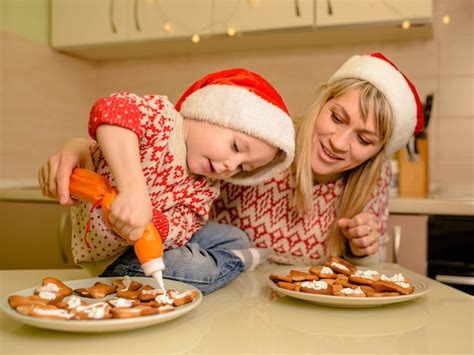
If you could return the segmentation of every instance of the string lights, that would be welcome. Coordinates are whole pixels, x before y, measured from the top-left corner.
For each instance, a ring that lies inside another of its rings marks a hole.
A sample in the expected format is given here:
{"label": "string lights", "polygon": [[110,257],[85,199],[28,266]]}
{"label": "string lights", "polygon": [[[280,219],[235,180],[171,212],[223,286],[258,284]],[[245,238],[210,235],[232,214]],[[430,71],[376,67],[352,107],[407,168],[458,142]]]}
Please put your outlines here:
{"label": "string lights", "polygon": [[193,33],[191,37],[191,41],[196,44],[201,41],[201,34],[207,31],[217,25],[222,26],[226,29],[225,32],[228,37],[235,37],[238,32],[236,28],[230,25],[232,18],[234,18],[238,11],[240,6],[245,5],[241,3],[246,3],[247,6],[254,7],[258,6],[259,0],[234,0],[234,7],[227,19],[217,21],[213,21],[199,28],[190,28],[188,23],[181,22],[176,18],[172,20],[167,14],[164,3],[156,0],[145,0],[146,5],[155,5],[157,8],[157,14],[163,24],[162,29],[163,32],[170,35],[174,32],[176,28],[184,29],[187,33]]}

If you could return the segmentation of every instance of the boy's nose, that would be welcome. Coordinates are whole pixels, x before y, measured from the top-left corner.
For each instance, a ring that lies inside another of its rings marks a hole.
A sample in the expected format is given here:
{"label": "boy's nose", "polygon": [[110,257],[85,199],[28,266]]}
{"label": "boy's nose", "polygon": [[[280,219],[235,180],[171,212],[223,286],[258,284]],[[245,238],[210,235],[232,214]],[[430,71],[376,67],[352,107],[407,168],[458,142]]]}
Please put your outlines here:
{"label": "boy's nose", "polygon": [[240,162],[236,159],[229,159],[223,162],[225,163],[223,164],[226,171],[233,172],[237,169],[240,164]]}

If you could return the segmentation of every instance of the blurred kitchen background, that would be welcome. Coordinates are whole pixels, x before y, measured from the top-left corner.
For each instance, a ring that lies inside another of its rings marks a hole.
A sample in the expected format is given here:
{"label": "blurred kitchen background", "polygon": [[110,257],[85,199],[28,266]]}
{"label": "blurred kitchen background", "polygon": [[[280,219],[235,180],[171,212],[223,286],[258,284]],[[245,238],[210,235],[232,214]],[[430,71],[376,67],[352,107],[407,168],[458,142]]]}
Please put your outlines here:
{"label": "blurred kitchen background", "polygon": [[[398,176],[393,183],[389,223],[392,240],[386,259],[438,279],[472,288],[474,284],[473,238],[474,192],[474,0],[0,0],[1,55],[0,60],[0,223],[3,229],[0,268],[50,268],[73,267],[68,244],[70,232],[68,209],[42,196],[37,188],[36,173],[39,167],[71,137],[87,137],[88,112],[97,98],[118,91],[127,91],[139,94],[166,94],[174,103],[192,82],[209,72],[231,67],[244,67],[262,74],[273,83],[285,99],[291,113],[299,117],[312,101],[316,89],[351,55],[377,51],[386,54],[410,77],[418,89],[429,118],[429,124],[424,135],[392,157],[393,167]],[[19,265],[17,256],[25,255]],[[21,246],[25,243],[31,247],[26,250]]]}
{"label": "blurred kitchen background", "polygon": [[[434,99],[427,135],[429,193],[436,196],[461,198],[474,197],[474,43],[474,0],[170,0],[1,0],[1,99],[0,186],[34,185],[37,168],[70,137],[87,136],[88,111],[96,98],[118,91],[167,94],[174,102],[190,83],[206,73],[224,68],[241,66],[260,73],[274,83],[285,99],[293,115],[301,115],[312,100],[315,90],[349,55],[380,51],[395,61],[415,83],[423,100],[432,92]],[[200,36],[198,44],[191,41],[196,34]]]}

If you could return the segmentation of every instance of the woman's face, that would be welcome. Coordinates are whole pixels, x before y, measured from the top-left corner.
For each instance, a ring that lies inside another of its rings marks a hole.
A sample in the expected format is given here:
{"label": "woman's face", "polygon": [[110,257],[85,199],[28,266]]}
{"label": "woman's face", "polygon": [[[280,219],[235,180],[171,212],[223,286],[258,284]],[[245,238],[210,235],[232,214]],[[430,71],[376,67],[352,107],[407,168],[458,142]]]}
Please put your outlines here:
{"label": "woman's face", "polygon": [[330,100],[322,107],[313,131],[311,164],[315,180],[319,182],[328,182],[340,177],[342,173],[356,167],[374,156],[381,148],[381,141],[375,130],[373,104],[369,110],[365,123],[359,109],[359,90],[353,90],[345,94]]}

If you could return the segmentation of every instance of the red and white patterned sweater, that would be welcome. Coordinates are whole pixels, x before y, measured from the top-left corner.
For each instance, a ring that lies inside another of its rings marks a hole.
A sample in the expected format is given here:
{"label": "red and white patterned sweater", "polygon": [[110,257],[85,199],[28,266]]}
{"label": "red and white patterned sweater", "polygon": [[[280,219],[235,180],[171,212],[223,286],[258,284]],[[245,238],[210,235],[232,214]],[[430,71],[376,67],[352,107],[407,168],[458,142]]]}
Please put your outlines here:
{"label": "red and white patterned sweater", "polygon": [[[177,248],[186,244],[193,234],[207,222],[211,204],[219,194],[220,182],[192,174],[187,171],[185,142],[182,133],[183,117],[175,109],[173,104],[164,96],[151,95],[142,97],[127,93],[120,93],[98,100],[91,110],[89,124],[89,133],[94,140],[97,127],[102,124],[116,125],[132,130],[138,137],[141,162],[153,208],[153,223],[162,237],[165,249]],[[72,208],[72,224],[73,228],[72,245],[74,260],[94,275],[99,274],[129,247],[125,240],[108,229],[103,219],[101,208],[91,210],[91,203],[80,202],[78,206]],[[99,147],[93,153],[94,169],[109,180],[112,186],[116,186],[108,165]],[[83,239],[90,212],[90,228],[87,239],[92,248],[88,250]]]}
{"label": "red and white patterned sweater", "polygon": [[[344,184],[343,178],[327,184],[316,184],[313,188],[313,212],[303,216],[298,215],[293,203],[294,189],[294,180],[289,169],[271,180],[257,186],[238,186],[226,183],[221,185],[221,196],[214,202],[212,214],[215,220],[220,223],[231,224],[240,228],[246,232],[252,244],[257,247],[271,248],[270,260],[280,263],[291,264],[303,263],[310,264],[321,262],[326,256],[328,233],[336,217],[336,209]],[[373,194],[365,210],[375,215],[382,224],[382,234],[381,247],[387,236],[385,232],[388,213],[389,186],[391,175],[390,165],[387,160],[383,166],[376,190]]]}

